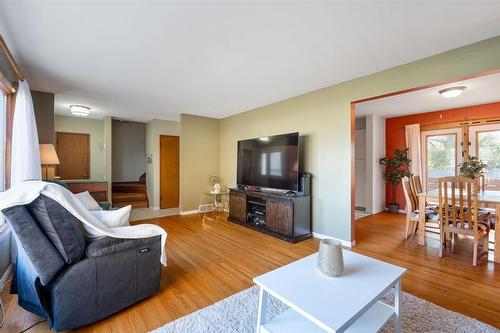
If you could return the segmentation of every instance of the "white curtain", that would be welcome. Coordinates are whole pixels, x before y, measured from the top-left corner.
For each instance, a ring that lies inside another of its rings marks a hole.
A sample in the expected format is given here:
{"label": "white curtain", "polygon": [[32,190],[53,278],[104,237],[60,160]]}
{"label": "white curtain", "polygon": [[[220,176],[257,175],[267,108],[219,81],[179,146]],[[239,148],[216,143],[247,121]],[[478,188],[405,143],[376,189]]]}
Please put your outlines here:
{"label": "white curtain", "polygon": [[411,160],[411,172],[415,175],[422,177],[422,166],[421,147],[420,124],[413,124],[405,126],[405,132],[406,146],[408,149],[408,156]]}
{"label": "white curtain", "polygon": [[38,136],[33,104],[29,86],[26,80],[21,80],[16,95],[12,134],[11,178],[11,186],[25,180],[41,180],[41,169],[39,147]]}

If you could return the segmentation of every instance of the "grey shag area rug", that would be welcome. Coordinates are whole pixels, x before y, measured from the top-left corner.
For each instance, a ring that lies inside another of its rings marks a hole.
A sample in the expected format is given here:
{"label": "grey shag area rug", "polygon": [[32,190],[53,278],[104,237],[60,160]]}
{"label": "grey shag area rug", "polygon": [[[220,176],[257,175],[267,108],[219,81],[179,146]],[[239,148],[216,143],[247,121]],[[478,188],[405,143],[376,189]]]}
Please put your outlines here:
{"label": "grey shag area rug", "polygon": [[[255,286],[233,295],[214,304],[171,322],[153,331],[155,333],[209,333],[213,332],[242,333],[254,333],[256,329],[258,298],[258,287]],[[443,308],[407,293],[402,292],[401,313],[401,332],[415,333],[420,332],[448,332],[459,333],[500,332],[496,328],[469,317]],[[272,297],[270,297],[268,307],[268,319],[286,310],[288,308]],[[380,331],[385,333],[394,332],[394,323],[392,318]],[[384,301],[389,304],[393,305],[393,295],[392,291],[385,296]]]}

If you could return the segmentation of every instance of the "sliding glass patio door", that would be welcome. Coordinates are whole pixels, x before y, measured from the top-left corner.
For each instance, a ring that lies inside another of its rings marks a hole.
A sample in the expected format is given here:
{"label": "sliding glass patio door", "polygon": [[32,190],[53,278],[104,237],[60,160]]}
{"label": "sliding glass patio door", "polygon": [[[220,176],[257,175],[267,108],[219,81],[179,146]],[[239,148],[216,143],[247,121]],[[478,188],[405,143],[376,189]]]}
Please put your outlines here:
{"label": "sliding glass patio door", "polygon": [[491,190],[500,191],[500,124],[493,124],[473,126],[469,126],[469,135],[470,141],[469,156],[475,156],[488,165],[485,176],[485,190]]}
{"label": "sliding glass patio door", "polygon": [[[423,185],[426,191],[430,191],[438,188],[438,179],[442,177],[453,176],[457,174],[458,168],[463,159],[462,146],[462,128],[445,129],[426,131],[421,132],[422,162],[422,169],[423,173],[422,177]],[[416,161],[411,162],[416,164]]]}

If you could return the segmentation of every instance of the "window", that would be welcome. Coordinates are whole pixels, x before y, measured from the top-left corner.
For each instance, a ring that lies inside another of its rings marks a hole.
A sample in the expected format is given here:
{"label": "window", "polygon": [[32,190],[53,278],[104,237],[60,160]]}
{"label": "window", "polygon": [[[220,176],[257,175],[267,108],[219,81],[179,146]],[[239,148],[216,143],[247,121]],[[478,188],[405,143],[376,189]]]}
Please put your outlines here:
{"label": "window", "polygon": [[267,153],[262,153],[261,156],[261,174],[263,175],[267,175]]}
{"label": "window", "polygon": [[489,124],[491,125],[470,126],[469,134],[471,145],[469,155],[478,157],[482,161],[487,164],[487,167],[485,177],[485,189],[490,190],[500,191],[500,124]]}
{"label": "window", "polygon": [[277,176],[282,176],[282,153],[280,152],[274,152],[270,154],[270,175]]}
{"label": "window", "polygon": [[457,129],[439,130],[422,132],[422,146],[423,168],[424,180],[427,191],[435,190],[438,186],[438,179],[444,177],[456,175],[458,166],[461,162],[461,153],[459,147],[461,144],[461,129]]}

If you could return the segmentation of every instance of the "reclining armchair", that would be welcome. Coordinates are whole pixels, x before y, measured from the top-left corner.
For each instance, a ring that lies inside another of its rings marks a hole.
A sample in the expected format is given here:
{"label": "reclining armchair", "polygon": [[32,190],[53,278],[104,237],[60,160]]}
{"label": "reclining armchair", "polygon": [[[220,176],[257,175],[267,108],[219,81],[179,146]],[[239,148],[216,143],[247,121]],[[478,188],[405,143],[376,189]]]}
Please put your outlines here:
{"label": "reclining armchair", "polygon": [[46,319],[51,327],[57,331],[70,329],[89,324],[109,316],[157,292],[160,287],[161,262],[161,245],[160,236],[141,239],[122,239],[106,237],[86,243],[79,221],[57,202],[42,195],[29,204],[9,208],[2,211],[12,228],[17,244],[17,260],[10,292],[18,294],[19,306]]}

